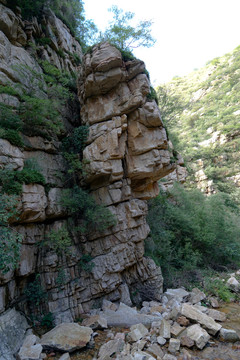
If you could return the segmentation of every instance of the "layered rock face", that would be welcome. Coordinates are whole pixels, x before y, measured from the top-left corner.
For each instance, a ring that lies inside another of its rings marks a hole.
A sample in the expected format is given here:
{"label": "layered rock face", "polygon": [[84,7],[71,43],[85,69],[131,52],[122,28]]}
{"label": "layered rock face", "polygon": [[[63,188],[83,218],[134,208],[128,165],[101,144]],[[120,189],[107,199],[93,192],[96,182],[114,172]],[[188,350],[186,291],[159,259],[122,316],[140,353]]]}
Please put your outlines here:
{"label": "layered rock face", "polygon": [[[34,312],[33,305],[26,296],[26,289],[38,279],[47,296],[38,299],[41,312],[54,314],[56,323],[73,320],[83,312],[98,306],[102,298],[131,304],[130,293],[158,299],[162,291],[162,279],[160,270],[151,259],[144,258],[144,240],[150,231],[146,222],[147,205],[146,200],[157,195],[158,191],[157,180],[170,173],[175,165],[171,164],[167,138],[156,103],[149,98],[150,86],[143,62],[138,60],[123,61],[121,53],[115,48],[106,43],[93,47],[92,52],[84,56],[79,73],[79,96],[81,108],[81,123],[89,125],[89,137],[83,156],[87,163],[85,181],[97,202],[106,204],[117,218],[117,225],[102,232],[92,232],[86,237],[73,236],[70,256],[55,253],[53,249],[42,246],[49,232],[66,226],[68,218],[60,203],[61,194],[65,185],[66,165],[60,150],[60,141],[56,136],[49,140],[40,136],[32,136],[22,135],[24,146],[20,148],[11,144],[6,139],[0,139],[0,168],[21,171],[27,159],[36,159],[48,186],[37,184],[24,184],[19,199],[19,217],[12,226],[22,235],[21,255],[18,268],[0,276],[0,313],[15,304],[26,313]],[[44,90],[47,85],[43,82],[40,86],[32,81],[31,69],[41,74],[42,70],[36,59],[46,60],[61,70],[75,71],[76,67],[71,54],[76,53],[81,59],[82,55],[80,47],[65,25],[50,12],[44,18],[45,30],[52,42],[39,48],[36,53],[27,43],[42,35],[41,25],[35,20],[31,23],[23,22],[21,18],[0,3],[0,56],[2,60],[0,64],[0,84],[5,85],[19,83],[26,88],[35,86],[35,92]],[[74,108],[63,109],[63,121],[67,130],[80,125],[77,100]],[[89,254],[93,259],[94,267],[88,272],[80,266],[80,259],[85,254]],[[18,107],[18,98],[13,95],[1,94],[1,101],[13,107]],[[26,65],[23,76],[19,76],[19,66]],[[64,50],[65,57],[59,56],[59,49]]]}
{"label": "layered rock face", "polygon": [[102,234],[95,233],[88,236],[88,240],[85,246],[85,251],[93,255],[95,266],[93,270],[94,277],[101,282],[100,288],[107,292],[112,289],[118,298],[118,287],[125,283],[129,287],[139,291],[143,296],[159,298],[162,291],[162,279],[160,270],[151,259],[144,258],[144,240],[150,231],[146,221],[147,205],[146,200],[158,195],[158,186],[157,181],[174,170],[176,164],[171,164],[167,136],[161,120],[159,110],[155,101],[149,98],[150,85],[143,62],[139,60],[123,61],[120,51],[108,43],[104,43],[93,47],[91,54],[85,55],[79,78],[79,94],[81,106],[81,116],[83,123],[89,125],[89,135],[86,148],[83,153],[83,158],[87,164],[85,180],[89,184],[91,191],[97,202],[106,204],[117,219],[117,225]]}

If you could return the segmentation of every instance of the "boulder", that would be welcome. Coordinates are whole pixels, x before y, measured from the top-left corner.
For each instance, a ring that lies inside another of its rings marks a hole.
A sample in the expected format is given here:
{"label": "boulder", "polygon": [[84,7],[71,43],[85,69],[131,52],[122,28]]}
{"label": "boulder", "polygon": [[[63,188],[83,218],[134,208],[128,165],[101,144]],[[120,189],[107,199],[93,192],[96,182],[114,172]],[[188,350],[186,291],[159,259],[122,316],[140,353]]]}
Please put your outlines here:
{"label": "boulder", "polygon": [[170,331],[171,333],[174,337],[178,337],[185,329],[186,328],[181,326],[176,322],[174,322],[174,323],[171,327]]}
{"label": "boulder", "polygon": [[181,288],[177,288],[179,289],[167,289],[163,296],[166,296],[168,300],[170,300],[174,298],[180,302],[184,299],[182,298],[189,296],[189,292]]}
{"label": "boulder", "polygon": [[168,351],[173,354],[175,354],[178,350],[179,352],[180,346],[180,340],[178,339],[171,338],[169,342]]}
{"label": "boulder", "polygon": [[190,297],[189,302],[193,304],[199,303],[200,302],[206,298],[206,295],[201,291],[197,288],[196,288],[192,289],[192,290],[190,294]]}
{"label": "boulder", "polygon": [[155,360],[155,358],[150,355],[146,352],[140,351],[136,352],[133,355],[133,359],[136,360]]}
{"label": "boulder", "polygon": [[170,337],[170,333],[171,327],[170,322],[164,319],[163,319],[160,326],[159,331],[160,336],[161,336],[166,339],[169,339]]}
{"label": "boulder", "polygon": [[191,320],[197,322],[207,329],[210,334],[214,335],[220,330],[222,326],[214,321],[211,317],[203,313],[192,305],[185,303],[182,305],[181,312],[183,316],[185,316]]}
{"label": "boulder", "polygon": [[25,333],[28,327],[29,327],[25,318],[25,317],[18,312],[14,309],[10,309],[4,313],[0,317],[0,359],[9,360],[15,360],[14,354],[18,352],[23,342]]}
{"label": "boulder", "polygon": [[220,331],[219,335],[221,340],[224,341],[231,342],[235,342],[239,340],[240,340],[238,335],[235,330],[222,328]]}
{"label": "boulder", "polygon": [[152,344],[148,346],[146,351],[150,353],[151,354],[152,354],[158,358],[158,357],[161,358],[162,358],[164,354],[163,353],[162,349],[161,348],[158,344],[154,343],[155,344]]}
{"label": "boulder", "polygon": [[205,345],[206,345],[210,338],[210,335],[205,331],[207,330],[202,329],[200,325],[196,324],[187,328],[186,332],[186,336],[193,340],[198,348],[201,349],[203,349]]}
{"label": "boulder", "polygon": [[41,358],[42,349],[43,349],[42,345],[38,343],[40,341],[39,340],[35,335],[31,334],[26,337],[22,346],[17,356],[17,359],[20,360],[40,360]]}
{"label": "boulder", "polygon": [[115,311],[107,309],[102,312],[103,316],[107,320],[108,326],[125,327],[129,327],[136,324],[150,325],[154,321],[158,321],[159,317],[157,316],[141,314],[135,309],[128,306],[122,303],[120,303],[120,305],[117,311]]}
{"label": "boulder", "polygon": [[66,353],[62,355],[59,359],[60,360],[71,360],[70,357],[69,353]]}
{"label": "boulder", "polygon": [[135,342],[141,339],[148,334],[148,330],[147,329],[144,325],[140,323],[141,324],[132,325],[130,328],[130,333],[128,334],[131,340]]}
{"label": "boulder", "polygon": [[92,335],[93,331],[90,327],[81,326],[76,323],[62,323],[42,336],[40,343],[44,349],[50,349],[58,351],[72,352],[79,349],[85,347],[90,340]]}
{"label": "boulder", "polygon": [[124,342],[122,339],[114,339],[116,340],[111,340],[101,346],[100,351],[99,349],[98,359],[101,360],[109,359],[113,354],[117,354],[121,352],[123,349],[125,343]]}
{"label": "boulder", "polygon": [[233,276],[231,276],[227,281],[227,283],[226,283],[229,288],[232,289],[237,292],[240,290],[240,284],[237,279]]}
{"label": "boulder", "polygon": [[103,316],[97,315],[93,315],[95,316],[91,316],[88,318],[84,319],[81,325],[89,327],[95,330],[96,329],[106,329],[108,327],[107,322],[107,321]]}
{"label": "boulder", "polygon": [[180,341],[182,346],[186,346],[186,347],[190,348],[194,346],[194,340],[187,336],[181,336]]}
{"label": "boulder", "polygon": [[158,336],[157,339],[157,343],[162,346],[165,345],[166,341],[167,341],[164,337],[160,336]]}
{"label": "boulder", "polygon": [[210,308],[207,312],[207,315],[214,319],[215,320],[222,322],[226,321],[227,317],[226,314],[217,310],[211,309]]}
{"label": "boulder", "polygon": [[173,355],[167,354],[166,353],[162,359],[165,360],[177,360],[177,358]]}

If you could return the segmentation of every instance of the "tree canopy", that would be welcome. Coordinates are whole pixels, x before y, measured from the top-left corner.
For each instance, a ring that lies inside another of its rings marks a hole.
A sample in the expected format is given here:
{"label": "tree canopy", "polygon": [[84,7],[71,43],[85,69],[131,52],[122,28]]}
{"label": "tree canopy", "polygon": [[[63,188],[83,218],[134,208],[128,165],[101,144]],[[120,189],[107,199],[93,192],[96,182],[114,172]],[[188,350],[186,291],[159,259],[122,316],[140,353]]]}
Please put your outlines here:
{"label": "tree canopy", "polygon": [[109,24],[109,25],[104,33],[100,35],[101,40],[106,40],[110,42],[118,47],[122,50],[131,50],[138,47],[142,46],[146,47],[150,47],[154,45],[155,41],[151,34],[151,27],[154,21],[150,20],[143,20],[136,24],[130,24],[135,15],[133,12],[125,12],[121,9],[120,9],[115,5],[108,10],[113,13],[113,20]]}

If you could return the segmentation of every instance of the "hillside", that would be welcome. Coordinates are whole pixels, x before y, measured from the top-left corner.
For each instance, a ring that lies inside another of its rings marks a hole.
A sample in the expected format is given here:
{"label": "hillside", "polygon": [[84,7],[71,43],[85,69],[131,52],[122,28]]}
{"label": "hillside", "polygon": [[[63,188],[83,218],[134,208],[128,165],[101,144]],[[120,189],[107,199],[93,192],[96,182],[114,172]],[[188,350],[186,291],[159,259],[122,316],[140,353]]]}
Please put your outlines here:
{"label": "hillside", "polygon": [[175,147],[183,156],[189,172],[188,185],[193,186],[196,181],[198,187],[207,193],[214,193],[218,191],[234,194],[236,200],[240,181],[240,97],[239,93],[240,87],[240,47],[237,47],[234,51],[211,61],[203,68],[195,71],[184,77],[176,77],[172,81],[157,88],[158,95],[163,121],[167,126],[170,137]]}

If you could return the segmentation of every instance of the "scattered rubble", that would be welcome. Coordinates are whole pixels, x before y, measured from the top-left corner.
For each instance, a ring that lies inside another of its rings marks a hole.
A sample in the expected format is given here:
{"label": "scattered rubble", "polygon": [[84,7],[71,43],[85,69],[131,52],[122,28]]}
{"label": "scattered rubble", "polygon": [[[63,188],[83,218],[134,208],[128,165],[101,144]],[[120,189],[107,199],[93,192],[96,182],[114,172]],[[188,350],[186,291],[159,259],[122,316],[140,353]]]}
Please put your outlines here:
{"label": "scattered rubble", "polygon": [[[76,323],[64,323],[60,325],[43,335],[41,339],[28,332],[20,349],[17,354],[17,360],[40,360],[47,357],[47,352],[51,351],[63,353],[58,360],[70,360],[72,352],[85,347],[94,348],[95,344],[95,338],[98,334],[96,329],[105,333],[105,341],[96,352],[94,360],[184,360],[193,360],[189,352],[195,349],[206,351],[220,340],[219,345],[223,342],[235,342],[240,340],[236,331],[224,328],[217,321],[226,322],[226,314],[214,309],[201,305],[200,298],[210,304],[216,305],[216,301],[207,299],[204,293],[196,289],[191,292],[187,292],[183,289],[170,289],[164,293],[162,302],[144,301],[140,309],[133,308],[121,303],[118,305],[109,301],[105,300],[101,308],[84,315],[84,319],[81,326]],[[124,328],[119,332],[119,327]],[[118,328],[114,328],[117,324]]]}

